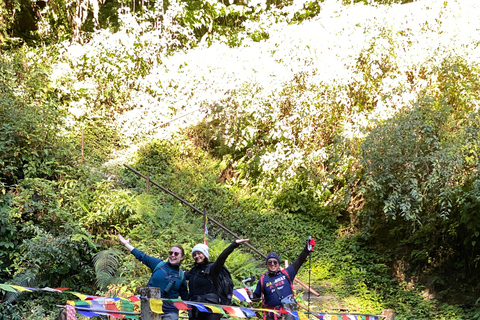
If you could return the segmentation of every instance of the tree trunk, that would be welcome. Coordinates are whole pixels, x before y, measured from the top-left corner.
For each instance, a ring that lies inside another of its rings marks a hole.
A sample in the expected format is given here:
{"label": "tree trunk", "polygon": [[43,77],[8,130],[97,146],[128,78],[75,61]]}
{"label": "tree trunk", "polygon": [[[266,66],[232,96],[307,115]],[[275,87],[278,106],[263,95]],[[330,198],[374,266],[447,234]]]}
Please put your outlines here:
{"label": "tree trunk", "polygon": [[141,311],[141,319],[156,320],[161,320],[161,314],[157,314],[151,311],[150,304],[150,299],[152,298],[157,299],[161,298],[161,292],[160,288],[152,287],[148,287],[146,288],[142,288],[140,289]]}

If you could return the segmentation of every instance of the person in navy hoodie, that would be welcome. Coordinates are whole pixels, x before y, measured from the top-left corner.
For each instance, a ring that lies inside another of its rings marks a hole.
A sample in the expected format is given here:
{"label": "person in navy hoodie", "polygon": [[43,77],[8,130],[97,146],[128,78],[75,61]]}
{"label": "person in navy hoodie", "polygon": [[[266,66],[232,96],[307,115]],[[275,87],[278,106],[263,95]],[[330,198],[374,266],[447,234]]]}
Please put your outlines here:
{"label": "person in navy hoodie", "polygon": [[[280,268],[280,259],[278,255],[273,252],[268,255],[266,259],[267,272],[261,276],[254,291],[248,290],[249,295],[254,299],[263,298],[261,303],[269,309],[291,311],[296,311],[296,303],[294,298],[293,281],[298,271],[308,256],[309,252],[312,252],[316,241],[310,237],[304,249],[293,263],[285,269]],[[277,320],[278,316],[272,312],[268,312],[264,317],[265,320]],[[295,319],[291,314],[287,313],[280,316],[286,320]]]}
{"label": "person in navy hoodie", "polygon": [[[169,252],[168,260],[166,261],[158,258],[152,257],[133,247],[130,243],[130,239],[125,239],[121,234],[118,237],[120,241],[138,260],[151,269],[152,273],[151,277],[146,287],[157,287],[161,289],[161,298],[176,299],[180,296],[183,300],[187,300],[188,294],[186,279],[184,272],[180,267],[181,264],[184,259],[184,250],[181,246],[177,245],[172,246]],[[178,320],[178,310],[172,302],[164,301],[162,309],[164,313],[162,317],[163,320]]]}

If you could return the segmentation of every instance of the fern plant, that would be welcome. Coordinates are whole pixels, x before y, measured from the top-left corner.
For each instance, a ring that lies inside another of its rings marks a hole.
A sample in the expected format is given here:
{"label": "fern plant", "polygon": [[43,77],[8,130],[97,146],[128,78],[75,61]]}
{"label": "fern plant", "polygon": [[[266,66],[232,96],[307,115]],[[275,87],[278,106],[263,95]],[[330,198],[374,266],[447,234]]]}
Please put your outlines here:
{"label": "fern plant", "polygon": [[96,280],[96,285],[103,290],[107,290],[108,286],[112,284],[118,283],[121,279],[118,272],[119,267],[121,264],[123,259],[123,255],[121,251],[115,248],[109,248],[109,249],[101,251],[94,255],[93,260],[95,270]]}

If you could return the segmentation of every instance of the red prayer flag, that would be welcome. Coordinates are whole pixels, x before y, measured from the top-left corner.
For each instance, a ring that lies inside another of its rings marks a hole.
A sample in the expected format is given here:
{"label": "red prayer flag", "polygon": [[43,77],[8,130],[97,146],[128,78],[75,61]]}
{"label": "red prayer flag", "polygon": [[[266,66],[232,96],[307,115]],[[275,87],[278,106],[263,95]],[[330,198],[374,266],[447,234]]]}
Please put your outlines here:
{"label": "red prayer flag", "polygon": [[237,317],[235,312],[232,307],[223,306],[224,311],[226,311],[229,315],[233,317]]}
{"label": "red prayer flag", "polygon": [[[106,310],[119,311],[119,310],[114,302],[106,302],[104,305],[104,307]],[[111,313],[107,313],[111,316],[117,318],[125,318],[124,315]]]}
{"label": "red prayer flag", "polygon": [[174,302],[175,307],[180,310],[191,310],[191,308],[190,308],[183,302]]}

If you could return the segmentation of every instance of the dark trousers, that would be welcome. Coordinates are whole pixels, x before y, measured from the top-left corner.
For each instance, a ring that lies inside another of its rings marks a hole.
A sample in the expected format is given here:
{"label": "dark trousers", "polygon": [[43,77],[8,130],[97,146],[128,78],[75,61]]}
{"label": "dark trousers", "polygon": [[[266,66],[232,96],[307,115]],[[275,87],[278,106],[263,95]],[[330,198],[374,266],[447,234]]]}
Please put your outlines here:
{"label": "dark trousers", "polygon": [[189,320],[220,320],[221,318],[221,314],[215,313],[197,312],[196,312],[189,317]]}

